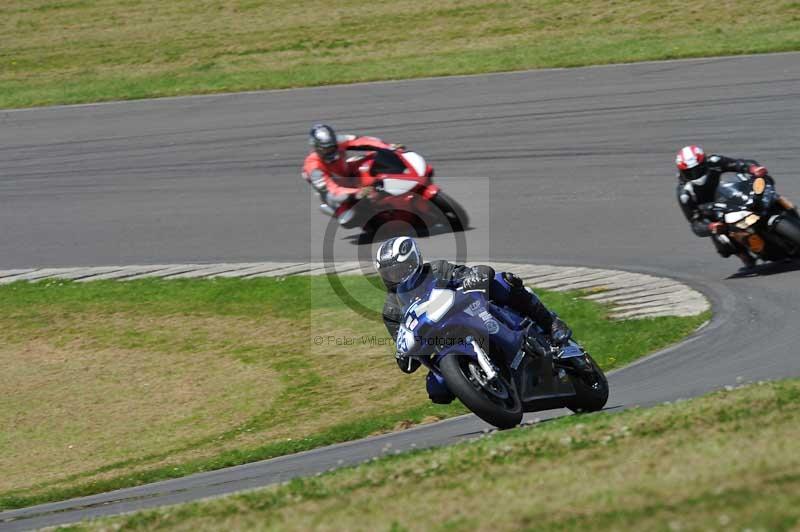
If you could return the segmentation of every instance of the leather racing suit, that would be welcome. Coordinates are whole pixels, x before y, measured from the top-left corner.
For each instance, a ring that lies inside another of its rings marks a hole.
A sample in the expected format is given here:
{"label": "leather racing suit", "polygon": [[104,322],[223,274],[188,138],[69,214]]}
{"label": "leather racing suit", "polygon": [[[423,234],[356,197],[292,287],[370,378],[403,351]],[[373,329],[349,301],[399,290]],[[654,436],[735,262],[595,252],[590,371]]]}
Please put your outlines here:
{"label": "leather racing suit", "polygon": [[[760,167],[758,161],[747,159],[735,159],[712,153],[707,160],[707,172],[702,178],[692,181],[680,182],[676,189],[678,202],[684,215],[689,222],[694,233],[699,237],[711,237],[716,249],[721,256],[728,257],[734,254],[740,255],[747,252],[724,235],[713,234],[709,226],[714,221],[703,216],[700,206],[707,203],[713,203],[715,198],[722,174],[729,172],[748,173],[752,167]],[[772,177],[766,176],[767,180],[772,181]]]}
{"label": "leather racing suit", "polygon": [[324,161],[316,152],[312,151],[305,159],[301,175],[317,193],[322,203],[320,207],[323,212],[332,216],[339,217],[352,206],[352,201],[361,188],[358,170],[361,161],[360,157],[347,158],[347,150],[361,151],[382,150],[395,150],[398,145],[388,144],[375,137],[348,135],[338,135],[337,140],[339,156],[333,161],[329,163]]}

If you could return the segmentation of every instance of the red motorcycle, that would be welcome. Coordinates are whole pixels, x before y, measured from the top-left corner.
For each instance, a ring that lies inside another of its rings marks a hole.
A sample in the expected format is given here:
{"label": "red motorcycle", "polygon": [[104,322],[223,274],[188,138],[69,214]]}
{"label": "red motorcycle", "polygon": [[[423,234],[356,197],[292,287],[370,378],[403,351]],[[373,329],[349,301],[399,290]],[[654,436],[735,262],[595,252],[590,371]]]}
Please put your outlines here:
{"label": "red motorcycle", "polygon": [[419,153],[398,148],[394,150],[369,148],[349,158],[348,162],[359,162],[358,173],[363,189],[360,198],[342,205],[336,212],[341,226],[346,228],[361,227],[366,233],[374,233],[384,223],[398,220],[403,221],[425,231],[438,226],[445,226],[454,231],[461,231],[468,228],[469,218],[464,208],[432,182],[434,170]]}

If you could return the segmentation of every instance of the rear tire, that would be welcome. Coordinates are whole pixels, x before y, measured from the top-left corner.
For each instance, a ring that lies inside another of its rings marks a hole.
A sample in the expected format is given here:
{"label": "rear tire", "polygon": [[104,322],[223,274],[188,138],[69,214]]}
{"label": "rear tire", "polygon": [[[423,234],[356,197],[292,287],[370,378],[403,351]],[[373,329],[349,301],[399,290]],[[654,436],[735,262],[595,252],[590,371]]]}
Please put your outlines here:
{"label": "rear tire", "polygon": [[469,227],[469,218],[465,210],[459,203],[440,190],[431,201],[441,212],[441,213],[454,232],[459,231],[463,231]]}
{"label": "rear tire", "polygon": [[796,254],[800,248],[800,220],[788,216],[780,219],[778,223],[773,227],[773,231],[782,238],[789,241],[794,248]]}
{"label": "rear tire", "polygon": [[[439,362],[439,368],[450,391],[466,406],[481,419],[501,429],[513,428],[521,422],[523,415],[522,406],[515,388],[509,385],[508,381],[503,375],[497,375],[498,389],[503,387],[508,395],[507,399],[502,399],[502,390],[497,395],[493,395],[476,381],[472,373],[476,369],[482,373],[476,361],[467,355],[459,354],[451,354],[446,356]],[[471,371],[470,364],[474,365]]]}
{"label": "rear tire", "polygon": [[591,373],[571,374],[570,377],[573,385],[576,391],[575,397],[570,400],[566,406],[575,413],[588,412],[593,412],[602,410],[608,399],[609,389],[607,380],[603,372],[590,356],[586,354],[586,358],[591,368]]}

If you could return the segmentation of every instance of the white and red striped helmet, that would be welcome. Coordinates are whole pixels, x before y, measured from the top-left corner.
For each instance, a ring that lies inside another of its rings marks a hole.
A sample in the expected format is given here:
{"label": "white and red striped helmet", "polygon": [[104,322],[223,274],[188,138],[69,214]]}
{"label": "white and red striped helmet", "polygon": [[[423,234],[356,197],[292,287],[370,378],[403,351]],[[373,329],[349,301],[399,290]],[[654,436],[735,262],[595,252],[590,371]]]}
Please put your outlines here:
{"label": "white and red striped helmet", "polygon": [[705,153],[701,147],[696,145],[690,145],[682,148],[676,155],[676,165],[679,171],[682,181],[691,181],[699,179],[705,176],[707,168]]}

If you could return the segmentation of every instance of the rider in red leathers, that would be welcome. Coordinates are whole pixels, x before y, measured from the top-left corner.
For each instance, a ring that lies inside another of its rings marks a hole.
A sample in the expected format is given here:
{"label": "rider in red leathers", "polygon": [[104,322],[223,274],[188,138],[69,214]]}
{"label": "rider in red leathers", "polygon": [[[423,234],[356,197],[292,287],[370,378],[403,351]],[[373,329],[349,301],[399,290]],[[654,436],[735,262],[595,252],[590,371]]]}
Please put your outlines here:
{"label": "rider in red leathers", "polygon": [[347,150],[396,150],[402,146],[394,144],[388,144],[375,137],[348,135],[337,135],[332,127],[322,124],[316,124],[310,129],[309,142],[313,149],[305,159],[302,172],[303,177],[317,193],[321,201],[320,209],[325,213],[339,219],[340,223],[345,223],[352,215],[352,208],[356,200],[373,195],[373,190],[369,187],[362,187],[358,174],[360,158],[349,160],[345,159]]}

